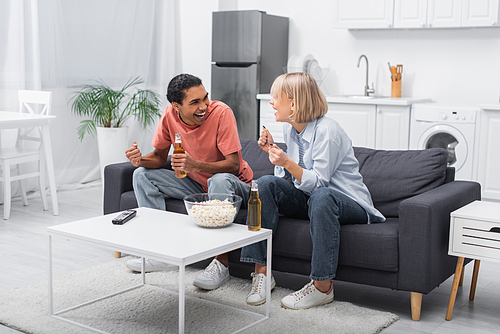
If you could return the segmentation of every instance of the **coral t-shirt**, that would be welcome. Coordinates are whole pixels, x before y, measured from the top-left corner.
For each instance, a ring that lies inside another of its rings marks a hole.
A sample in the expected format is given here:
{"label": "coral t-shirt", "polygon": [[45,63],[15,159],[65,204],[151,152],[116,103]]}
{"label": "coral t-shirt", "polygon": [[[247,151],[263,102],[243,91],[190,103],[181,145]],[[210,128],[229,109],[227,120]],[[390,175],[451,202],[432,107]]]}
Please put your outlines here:
{"label": "coral t-shirt", "polygon": [[[253,172],[247,162],[242,159],[241,150],[236,121],[232,110],[224,103],[217,101],[212,101],[207,109],[205,122],[201,125],[195,125],[191,126],[186,124],[179,118],[178,114],[171,105],[168,106],[162,116],[152,142],[153,147],[160,149],[164,149],[169,148],[171,144],[175,143],[175,133],[180,133],[183,147],[195,160],[206,162],[214,162],[224,160],[226,155],[238,152],[240,169],[237,177],[244,182],[250,184],[253,177]],[[207,181],[213,174],[197,172],[192,172],[187,175],[201,185],[205,191],[208,191]]]}

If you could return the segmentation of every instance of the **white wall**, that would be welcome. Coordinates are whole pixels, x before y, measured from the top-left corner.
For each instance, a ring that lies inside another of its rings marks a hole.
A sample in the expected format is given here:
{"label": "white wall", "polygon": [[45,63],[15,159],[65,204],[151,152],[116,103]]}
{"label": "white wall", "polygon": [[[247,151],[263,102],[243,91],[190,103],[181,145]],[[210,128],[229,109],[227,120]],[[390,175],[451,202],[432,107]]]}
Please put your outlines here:
{"label": "white wall", "polygon": [[306,5],[302,0],[277,1],[259,0],[209,0],[205,1],[183,0],[181,4],[181,22],[183,65],[184,71],[200,76],[204,81],[206,88],[210,92],[211,28],[212,11],[237,9],[241,10],[258,9],[273,15],[290,17],[289,55],[305,56],[311,53],[318,61],[321,66],[330,69],[321,87],[326,95],[353,94],[362,94],[365,83],[365,61],[357,68],[358,57],[364,53],[369,59],[369,82],[375,84],[376,94],[390,95],[390,74],[387,64],[388,60],[392,65],[400,64],[404,65],[402,96],[433,98],[435,102],[457,105],[478,105],[484,103],[495,103],[499,102],[500,86],[500,28],[405,30],[362,30],[354,31],[332,28],[334,4],[332,0],[309,0]]}

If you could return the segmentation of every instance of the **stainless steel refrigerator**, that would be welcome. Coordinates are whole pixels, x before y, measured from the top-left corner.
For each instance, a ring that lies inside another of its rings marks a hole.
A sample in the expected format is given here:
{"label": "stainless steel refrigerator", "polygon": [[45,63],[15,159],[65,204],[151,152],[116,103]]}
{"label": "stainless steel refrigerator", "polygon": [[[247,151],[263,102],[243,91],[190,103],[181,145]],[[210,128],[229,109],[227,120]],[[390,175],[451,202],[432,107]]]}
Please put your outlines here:
{"label": "stainless steel refrigerator", "polygon": [[288,18],[270,15],[257,10],[247,11],[226,11],[213,13],[212,48],[211,99],[222,101],[232,108],[236,119],[240,138],[245,139],[257,139],[259,132],[259,105],[256,95],[270,92],[270,88],[275,78],[284,72],[288,57]]}

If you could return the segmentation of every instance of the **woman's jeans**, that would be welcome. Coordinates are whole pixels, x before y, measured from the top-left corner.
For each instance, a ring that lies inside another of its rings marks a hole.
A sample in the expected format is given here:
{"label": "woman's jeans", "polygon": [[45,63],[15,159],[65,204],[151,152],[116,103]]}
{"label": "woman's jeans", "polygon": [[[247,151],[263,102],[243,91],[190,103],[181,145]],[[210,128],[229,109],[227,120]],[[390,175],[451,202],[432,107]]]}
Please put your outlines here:
{"label": "woman's jeans", "polygon": [[[335,277],[338,264],[338,256],[340,244],[340,224],[364,224],[368,223],[367,213],[356,201],[333,189],[324,187],[314,191],[310,197],[299,190],[290,182],[278,177],[267,175],[258,179],[259,196],[262,203],[262,216],[261,221],[262,227],[272,229],[274,235],[277,228],[280,213],[293,218],[310,220],[310,232],[313,246],[310,279],[320,281],[324,281]],[[267,244],[264,240],[258,243],[243,247],[240,260],[244,262],[255,263],[266,265]]]}
{"label": "woman's jeans", "polygon": [[[163,168],[159,169],[152,169],[140,167],[134,171],[133,178],[133,183],[134,191],[139,207],[147,207],[166,211],[165,196],[181,200],[188,195],[205,192],[201,185],[188,177],[180,178],[175,177],[175,171]],[[251,187],[250,185],[240,180],[235,175],[227,173],[219,173],[213,175],[208,181],[208,193],[218,193],[235,194],[241,196],[243,199],[241,206],[245,208],[249,198]]]}

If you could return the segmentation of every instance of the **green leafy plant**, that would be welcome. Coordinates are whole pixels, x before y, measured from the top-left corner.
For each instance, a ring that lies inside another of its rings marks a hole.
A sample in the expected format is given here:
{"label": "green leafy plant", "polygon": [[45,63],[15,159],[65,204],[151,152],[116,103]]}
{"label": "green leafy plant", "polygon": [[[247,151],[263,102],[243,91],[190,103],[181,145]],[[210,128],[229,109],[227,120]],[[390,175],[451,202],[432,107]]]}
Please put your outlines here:
{"label": "green leafy plant", "polygon": [[82,89],[72,94],[70,101],[72,103],[71,108],[73,113],[79,116],[89,117],[91,119],[82,120],[77,130],[80,140],[83,140],[84,135],[87,133],[93,136],[96,132],[96,127],[104,127],[117,128],[121,127],[128,118],[133,117],[145,128],[153,125],[156,120],[162,116],[159,108],[160,100],[159,94],[150,90],[144,90],[136,88],[131,92],[126,91],[145,82],[139,77],[129,79],[125,85],[119,90],[114,90],[100,80],[95,85],[84,85]]}

